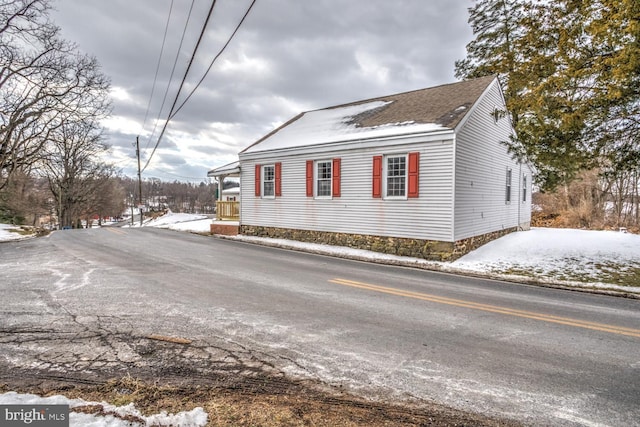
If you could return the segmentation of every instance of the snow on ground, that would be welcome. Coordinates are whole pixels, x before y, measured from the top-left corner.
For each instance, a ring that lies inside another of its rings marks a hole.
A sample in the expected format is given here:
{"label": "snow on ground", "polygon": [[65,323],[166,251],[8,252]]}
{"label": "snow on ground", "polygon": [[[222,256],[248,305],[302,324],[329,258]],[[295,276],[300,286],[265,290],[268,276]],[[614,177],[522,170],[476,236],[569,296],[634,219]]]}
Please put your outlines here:
{"label": "snow on ground", "polygon": [[[206,215],[191,214],[183,213],[174,213],[170,211],[169,212],[155,219],[148,221],[143,225],[148,226],[162,228],[170,228],[174,225],[183,223],[187,223],[209,219]],[[210,218],[209,221],[210,224]]]}
{"label": "snow on ground", "polygon": [[596,272],[595,265],[610,263],[628,267],[640,264],[640,236],[622,232],[543,228],[534,228],[527,232],[513,233],[491,242],[470,253],[454,263],[456,267],[470,270],[487,269],[498,270],[519,267],[524,270],[529,270],[544,274],[552,273],[559,270],[568,270],[578,265],[587,272]]}
{"label": "snow on ground", "polygon": [[[145,417],[132,403],[124,406],[116,406],[103,402],[88,402],[81,399],[72,399],[59,395],[47,397],[42,397],[31,394],[19,394],[15,392],[8,392],[0,395],[0,404],[17,405],[66,405],[70,406],[69,423],[70,427],[122,427],[163,426],[186,427],[198,427],[207,425],[208,415],[202,408],[198,407],[190,411],[176,414],[169,414],[163,412]],[[90,406],[93,413],[73,412],[73,408]]]}
{"label": "snow on ground", "polygon": [[6,224],[0,224],[0,242],[4,241],[19,240],[31,237],[32,236],[21,234],[22,228],[19,226],[10,225]]}
{"label": "snow on ground", "polygon": [[[170,229],[180,231],[186,231],[199,233],[206,232],[210,232],[210,226],[212,221],[207,215],[180,213],[174,213],[170,211],[169,212],[157,218],[144,220],[143,226],[148,227],[153,227]],[[139,221],[134,221],[133,225],[125,225],[125,227],[139,227]]]}
{"label": "snow on ground", "polygon": [[545,283],[558,282],[577,287],[608,289],[640,293],[640,236],[622,232],[567,229],[533,228],[529,231],[513,233],[491,242],[483,246],[452,263],[452,267],[460,271],[481,272],[488,274],[495,273],[498,277],[511,276],[529,277]]}

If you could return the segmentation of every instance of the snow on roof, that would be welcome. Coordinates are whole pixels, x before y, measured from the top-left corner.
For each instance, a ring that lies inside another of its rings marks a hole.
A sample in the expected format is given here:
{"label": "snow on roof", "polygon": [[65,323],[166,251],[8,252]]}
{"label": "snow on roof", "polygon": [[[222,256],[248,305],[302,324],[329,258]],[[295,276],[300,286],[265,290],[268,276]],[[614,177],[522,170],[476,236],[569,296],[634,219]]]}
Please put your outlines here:
{"label": "snow on roof", "polygon": [[480,78],[413,91],[302,113],[244,150],[241,154],[368,139],[441,131],[449,131],[455,128],[488,87],[496,80],[493,76]]}
{"label": "snow on roof", "polygon": [[223,175],[227,175],[232,174],[239,173],[240,168],[239,167],[239,160],[234,162],[230,163],[211,170],[207,173],[208,177],[213,177]]}
{"label": "snow on roof", "polygon": [[393,102],[374,101],[362,104],[313,111],[304,113],[293,122],[260,142],[246,149],[245,153],[260,151],[299,147],[303,146],[363,139],[377,138],[401,134],[427,132],[447,129],[434,123],[416,123],[412,121],[397,123],[391,123],[368,127],[360,127],[355,124],[353,118],[358,115],[382,108]]}

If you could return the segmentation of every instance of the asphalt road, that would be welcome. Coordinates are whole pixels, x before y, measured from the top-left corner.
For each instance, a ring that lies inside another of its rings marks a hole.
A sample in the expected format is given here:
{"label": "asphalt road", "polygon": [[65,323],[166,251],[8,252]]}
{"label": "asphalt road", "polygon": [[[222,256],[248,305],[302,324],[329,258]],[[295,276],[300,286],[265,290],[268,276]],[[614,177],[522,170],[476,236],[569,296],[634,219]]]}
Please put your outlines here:
{"label": "asphalt road", "polygon": [[56,232],[45,238],[0,244],[0,378],[20,371],[90,378],[105,374],[137,373],[147,369],[160,375],[173,362],[171,374],[196,375],[228,369],[244,373],[263,371],[314,380],[371,398],[389,401],[435,401],[457,408],[514,419],[535,425],[640,426],[640,301],[493,281],[338,259],[165,230],[104,228]]}

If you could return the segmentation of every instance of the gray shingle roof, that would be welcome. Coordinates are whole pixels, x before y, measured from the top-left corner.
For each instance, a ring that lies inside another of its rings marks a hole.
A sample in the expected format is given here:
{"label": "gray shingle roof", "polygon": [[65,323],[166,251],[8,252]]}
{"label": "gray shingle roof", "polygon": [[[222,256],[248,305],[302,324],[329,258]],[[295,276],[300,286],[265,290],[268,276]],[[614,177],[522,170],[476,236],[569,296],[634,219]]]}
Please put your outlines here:
{"label": "gray shingle roof", "polygon": [[[493,80],[494,76],[485,77],[449,84],[361,101],[345,105],[356,105],[362,103],[374,101],[392,101],[387,105],[379,109],[367,112],[362,115],[353,117],[353,122],[356,126],[365,127],[379,126],[385,124],[412,121],[416,123],[434,123],[449,128],[455,128],[460,121]],[[330,108],[344,107],[344,105]]]}
{"label": "gray shingle roof", "polygon": [[374,135],[376,130],[385,129],[387,134],[395,132],[399,134],[420,128],[425,129],[454,129],[488,87],[495,79],[494,75],[423,89],[354,102],[302,113],[287,122],[245,149],[243,153],[268,150],[285,147],[309,145]]}

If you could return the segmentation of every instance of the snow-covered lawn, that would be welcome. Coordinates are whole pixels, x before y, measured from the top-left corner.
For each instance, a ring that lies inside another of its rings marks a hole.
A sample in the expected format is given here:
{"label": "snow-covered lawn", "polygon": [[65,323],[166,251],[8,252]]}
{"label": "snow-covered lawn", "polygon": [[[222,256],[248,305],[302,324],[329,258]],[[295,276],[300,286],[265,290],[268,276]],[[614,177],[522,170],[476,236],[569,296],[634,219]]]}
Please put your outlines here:
{"label": "snow-covered lawn", "polygon": [[640,286],[640,236],[632,234],[612,231],[601,231],[566,229],[534,228],[527,232],[514,233],[491,242],[470,253],[453,263],[456,268],[474,271],[481,271],[505,274],[514,274],[536,278],[554,278],[562,280],[585,282],[602,282],[623,285]]}
{"label": "snow-covered lawn", "polygon": [[[199,233],[206,233],[210,232],[210,226],[213,221],[205,215],[167,212],[166,214],[154,219],[144,220],[143,225],[145,227],[152,227],[170,229],[180,231],[185,231]],[[134,222],[133,227],[139,227],[139,222]],[[124,226],[129,228],[129,225]]]}
{"label": "snow-covered lawn", "polygon": [[28,229],[24,229],[20,226],[17,226],[5,224],[0,224],[0,242],[4,241],[19,240],[32,237],[35,234],[31,234]]}

